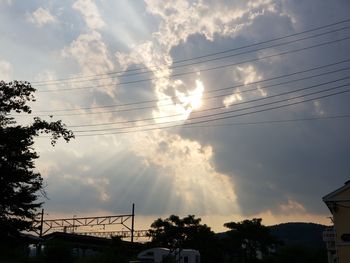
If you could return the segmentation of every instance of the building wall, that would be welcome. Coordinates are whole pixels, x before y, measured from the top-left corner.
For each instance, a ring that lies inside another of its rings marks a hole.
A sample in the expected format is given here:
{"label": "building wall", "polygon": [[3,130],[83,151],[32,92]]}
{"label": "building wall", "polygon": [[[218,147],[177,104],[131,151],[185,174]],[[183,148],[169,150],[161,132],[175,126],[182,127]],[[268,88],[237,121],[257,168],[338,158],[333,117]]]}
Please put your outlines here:
{"label": "building wall", "polygon": [[333,212],[334,224],[336,232],[336,244],[337,252],[339,259],[339,263],[350,263],[350,241],[346,242],[341,239],[342,234],[350,234],[350,188],[338,194],[335,199],[342,200],[349,200],[349,201],[336,202],[336,208]]}
{"label": "building wall", "polygon": [[341,199],[345,199],[349,200],[350,196],[350,186],[349,188],[344,190],[344,191],[341,192],[336,195],[336,199],[341,200]]}

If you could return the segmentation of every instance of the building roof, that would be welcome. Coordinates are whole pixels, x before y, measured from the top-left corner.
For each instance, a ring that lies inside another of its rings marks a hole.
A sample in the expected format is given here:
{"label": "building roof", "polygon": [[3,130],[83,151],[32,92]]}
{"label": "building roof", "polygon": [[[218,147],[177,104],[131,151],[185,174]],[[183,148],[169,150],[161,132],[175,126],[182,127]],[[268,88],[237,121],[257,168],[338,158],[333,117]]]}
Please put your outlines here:
{"label": "building roof", "polygon": [[344,192],[350,189],[350,180],[347,180],[343,186],[328,194],[321,199],[326,203],[328,202],[341,201],[350,201],[350,200],[344,200],[341,198],[339,198],[339,195]]}
{"label": "building roof", "polygon": [[60,240],[64,241],[78,245],[97,247],[103,247],[111,245],[112,240],[110,239],[99,237],[85,235],[81,235],[72,233],[57,232],[53,232],[42,237],[45,241],[56,240]]}

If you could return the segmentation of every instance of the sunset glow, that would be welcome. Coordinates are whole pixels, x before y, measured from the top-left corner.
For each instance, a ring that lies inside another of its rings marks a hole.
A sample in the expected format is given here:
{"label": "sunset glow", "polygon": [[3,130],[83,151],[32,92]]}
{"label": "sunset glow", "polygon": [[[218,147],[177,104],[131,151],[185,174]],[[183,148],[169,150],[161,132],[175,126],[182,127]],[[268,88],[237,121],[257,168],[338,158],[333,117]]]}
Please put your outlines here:
{"label": "sunset glow", "polygon": [[32,147],[40,157],[35,160],[35,168],[42,176],[48,198],[43,200],[45,209],[54,214],[93,214],[101,211],[112,214],[124,213],[130,210],[130,204],[135,203],[139,217],[155,218],[171,214],[191,214],[203,216],[219,229],[224,228],[222,220],[250,218],[254,216],[261,216],[274,223],[290,220],[308,220],[318,222],[330,215],[321,197],[349,180],[350,89],[348,77],[350,66],[350,1],[237,0],[233,1],[181,0],[168,1],[154,0],[135,1],[87,0],[57,1],[0,1],[0,79],[8,83],[14,80],[30,82],[36,91],[30,114],[10,112],[17,124],[32,124],[35,117],[48,121],[61,121],[76,137],[67,144],[60,138],[55,148],[51,147],[49,134],[39,132]]}

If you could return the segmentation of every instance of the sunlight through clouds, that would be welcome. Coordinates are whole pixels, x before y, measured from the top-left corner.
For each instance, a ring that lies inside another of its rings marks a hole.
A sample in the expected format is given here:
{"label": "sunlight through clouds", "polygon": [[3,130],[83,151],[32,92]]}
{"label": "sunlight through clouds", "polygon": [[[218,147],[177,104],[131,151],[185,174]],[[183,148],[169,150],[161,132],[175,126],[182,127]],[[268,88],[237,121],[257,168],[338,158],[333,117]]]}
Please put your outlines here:
{"label": "sunlight through clouds", "polygon": [[189,108],[192,110],[198,109],[201,107],[202,103],[202,98],[204,90],[204,86],[202,81],[198,80],[196,80],[196,87],[194,90],[190,90],[189,89],[188,94],[184,94],[178,91],[176,92],[179,99],[184,106]]}
{"label": "sunlight through clouds", "polygon": [[[339,119],[330,121],[277,122],[296,118],[305,119],[316,116],[331,116],[339,113],[348,114],[349,104],[346,95],[288,108],[254,113],[258,106],[271,101],[269,96],[291,91],[323,81],[320,77],[281,85],[274,89],[265,88],[281,81],[273,78],[343,60],[349,53],[348,41],[264,59],[265,56],[347,36],[348,31],[339,31],[301,42],[287,43],[298,38],[297,33],[348,18],[349,4],[344,1],[335,5],[332,1],[252,0],[223,1],[193,0],[97,1],[93,0],[51,1],[42,6],[38,1],[29,0],[24,2],[0,0],[0,26],[3,36],[0,47],[0,77],[5,80],[20,79],[35,83],[37,100],[33,107],[33,115],[23,119],[29,122],[36,113],[46,119],[61,120],[77,134],[76,140],[50,148],[49,138],[38,138],[35,145],[40,155],[36,166],[48,183],[49,207],[61,213],[78,210],[82,213],[101,211],[115,213],[128,209],[131,202],[140,203],[140,216],[168,215],[172,213],[204,215],[217,225],[234,218],[241,219],[247,216],[264,216],[268,222],[296,218],[320,220],[325,210],[319,197],[333,184],[338,184],[347,176],[348,152],[348,122]],[[269,44],[287,42],[284,46],[269,47]],[[292,38],[267,41],[294,34]],[[273,125],[262,124],[271,120],[276,120]],[[270,78],[269,82],[249,85]],[[283,80],[298,79],[297,74]],[[269,187],[272,181],[276,187]],[[316,73],[308,71],[304,75]],[[302,35],[310,36],[311,32]]]}
{"label": "sunlight through clouds", "polygon": [[79,11],[84,18],[86,23],[89,28],[93,30],[102,28],[106,25],[102,18],[96,5],[94,1],[90,0],[78,0],[73,4],[73,8]]}
{"label": "sunlight through clouds", "polygon": [[179,203],[181,213],[189,213],[195,210],[202,214],[207,214],[211,213],[224,214],[231,213],[237,211],[236,197],[232,181],[224,174],[217,173],[211,164],[213,155],[211,146],[202,146],[197,142],[184,139],[177,135],[172,135],[165,132],[154,132],[152,136],[144,137],[139,137],[139,143],[132,145],[136,155],[141,156],[148,163],[152,163],[163,168],[164,172],[163,176],[168,177],[172,179],[173,194],[169,206]]}
{"label": "sunlight through clouds", "polygon": [[[195,82],[196,85],[194,89],[187,88],[184,82],[180,80],[175,80],[173,83],[175,98],[170,97],[165,94],[159,94],[160,99],[158,103],[158,111],[154,110],[153,113],[156,122],[160,123],[172,121],[183,121],[189,118],[192,111],[200,108],[202,104],[202,98],[204,90],[203,82],[197,79]],[[171,117],[163,118],[167,116]]]}

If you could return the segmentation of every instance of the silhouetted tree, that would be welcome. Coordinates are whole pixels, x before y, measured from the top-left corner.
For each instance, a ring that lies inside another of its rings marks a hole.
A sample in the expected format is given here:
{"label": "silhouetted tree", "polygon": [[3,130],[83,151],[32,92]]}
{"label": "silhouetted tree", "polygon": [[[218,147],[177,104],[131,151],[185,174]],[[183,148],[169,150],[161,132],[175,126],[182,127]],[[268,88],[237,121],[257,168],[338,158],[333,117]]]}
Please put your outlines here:
{"label": "silhouetted tree", "polygon": [[232,256],[240,260],[237,262],[256,262],[258,257],[258,253],[261,253],[262,256],[268,254],[270,249],[273,245],[277,243],[277,240],[269,233],[269,229],[265,226],[261,224],[262,220],[261,218],[255,218],[251,220],[246,220],[239,222],[231,222],[223,224],[232,231],[228,231],[228,240],[227,244],[231,247]]}
{"label": "silhouetted tree", "polygon": [[200,251],[202,259],[202,262],[220,262],[221,254],[219,251],[219,242],[214,233],[206,224],[201,224],[201,219],[192,215],[182,218],[176,215],[172,215],[164,220],[160,218],[153,222],[149,231],[152,245],[157,246],[162,246],[170,248],[174,248],[178,247],[196,249]]}
{"label": "silhouetted tree", "polygon": [[18,81],[8,82],[0,81],[0,234],[2,237],[17,233],[22,230],[31,230],[33,220],[37,214],[37,210],[41,205],[38,199],[41,190],[43,192],[43,181],[41,175],[35,169],[35,160],[39,157],[33,147],[35,137],[42,133],[51,134],[51,144],[54,146],[60,136],[68,142],[74,136],[72,132],[66,129],[65,125],[60,121],[48,122],[39,118],[34,118],[30,124],[18,124],[10,113],[31,113],[31,110],[27,103],[35,101],[34,95],[35,89],[27,82]]}

